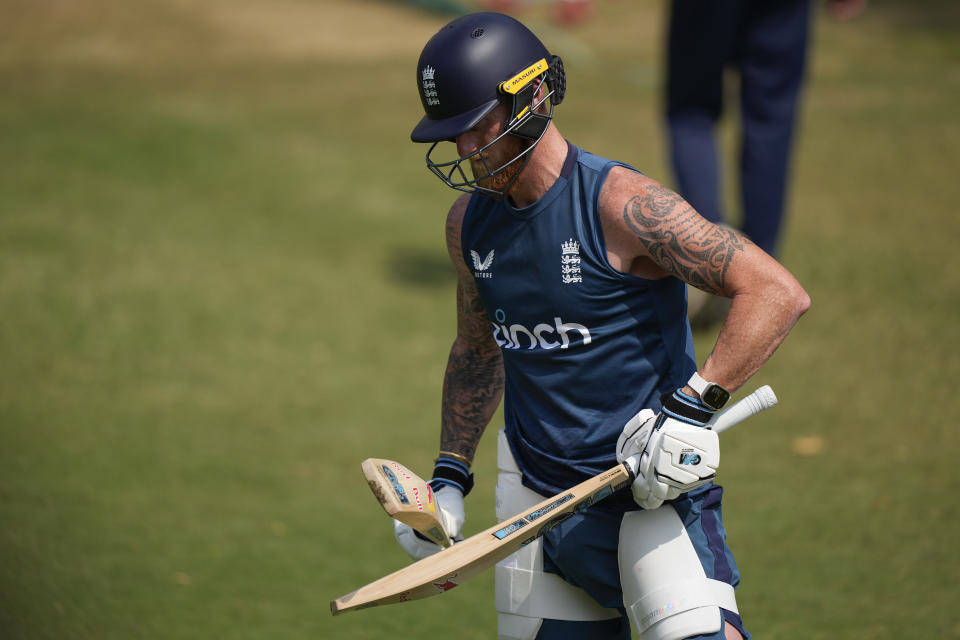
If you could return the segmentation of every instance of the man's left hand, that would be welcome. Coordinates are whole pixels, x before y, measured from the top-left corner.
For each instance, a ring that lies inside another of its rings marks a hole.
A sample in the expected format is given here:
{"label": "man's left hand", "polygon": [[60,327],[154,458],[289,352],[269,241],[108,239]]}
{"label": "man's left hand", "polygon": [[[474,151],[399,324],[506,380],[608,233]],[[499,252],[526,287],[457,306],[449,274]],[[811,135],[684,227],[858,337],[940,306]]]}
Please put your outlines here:
{"label": "man's left hand", "polygon": [[[434,492],[436,504],[439,511],[444,529],[453,542],[458,542],[464,540],[461,532],[465,519],[465,512],[463,494],[456,488],[449,486],[444,486]],[[433,542],[406,524],[394,519],[394,535],[400,546],[416,561],[443,550],[441,546]]]}

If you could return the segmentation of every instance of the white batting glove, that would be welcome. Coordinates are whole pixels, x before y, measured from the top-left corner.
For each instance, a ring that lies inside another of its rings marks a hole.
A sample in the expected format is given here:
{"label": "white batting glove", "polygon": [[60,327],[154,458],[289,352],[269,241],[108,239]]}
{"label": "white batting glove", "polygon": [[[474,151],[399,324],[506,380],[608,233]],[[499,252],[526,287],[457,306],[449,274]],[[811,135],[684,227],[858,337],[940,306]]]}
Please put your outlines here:
{"label": "white batting glove", "polygon": [[[463,539],[461,532],[465,519],[464,496],[457,488],[445,486],[434,492],[435,501],[439,511],[444,528],[451,540],[457,542]],[[429,540],[406,524],[394,519],[394,534],[397,541],[404,550],[414,559],[419,560],[440,551],[443,547]]]}
{"label": "white batting glove", "polygon": [[[462,540],[462,528],[465,521],[464,498],[473,487],[473,476],[468,465],[455,458],[442,454],[436,460],[432,478],[430,482],[446,533],[454,543]],[[414,559],[421,559],[440,551],[442,547],[429,540],[405,524],[395,520],[394,525],[395,538],[402,548]]]}
{"label": "white batting glove", "polygon": [[645,409],[627,423],[618,443],[617,459],[627,463],[637,476],[631,488],[636,503],[644,509],[654,509],[682,494],[704,485],[714,479],[719,463],[719,439],[715,432],[703,428],[714,413],[697,399],[678,391],[662,396],[663,408],[655,418],[651,410]]}
{"label": "white batting glove", "polygon": [[616,452],[617,461],[622,463],[631,457],[642,453],[652,433],[657,414],[650,409],[643,409],[627,422],[618,440]]}

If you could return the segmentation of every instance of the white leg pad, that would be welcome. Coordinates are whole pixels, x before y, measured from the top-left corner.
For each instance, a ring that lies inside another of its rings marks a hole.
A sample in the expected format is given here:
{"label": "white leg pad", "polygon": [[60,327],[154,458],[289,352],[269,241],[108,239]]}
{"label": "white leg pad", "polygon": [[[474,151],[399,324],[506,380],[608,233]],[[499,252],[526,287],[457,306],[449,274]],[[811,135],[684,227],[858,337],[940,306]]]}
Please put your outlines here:
{"label": "white leg pad", "polygon": [[498,636],[498,640],[535,640],[543,621],[543,618],[532,618],[511,614],[506,614],[498,612],[497,620]]}
{"label": "white leg pad", "polygon": [[625,515],[621,528],[619,547],[621,580],[627,613],[643,640],[680,640],[691,636],[717,632],[724,626],[720,607],[734,612],[738,611],[732,585],[707,578],[697,554],[682,522],[673,507],[668,504],[656,509],[631,512]]}
{"label": "white leg pad", "polygon": [[[566,582],[558,576],[543,571],[542,541],[537,539],[499,563],[495,568],[495,602],[498,613],[498,637],[502,640],[532,640],[538,632],[544,618],[563,620],[585,621],[602,620],[619,617],[619,611],[601,606],[581,589]],[[520,472],[513,458],[502,429],[498,441],[498,482],[496,490],[496,513],[498,520],[503,520],[544,500],[542,496],[522,485]]]}
{"label": "white leg pad", "polygon": [[495,566],[495,601],[497,611],[530,617],[580,621],[603,620],[620,617],[619,610],[602,607],[581,589],[571,585],[555,574],[543,572],[542,545],[538,539]]}

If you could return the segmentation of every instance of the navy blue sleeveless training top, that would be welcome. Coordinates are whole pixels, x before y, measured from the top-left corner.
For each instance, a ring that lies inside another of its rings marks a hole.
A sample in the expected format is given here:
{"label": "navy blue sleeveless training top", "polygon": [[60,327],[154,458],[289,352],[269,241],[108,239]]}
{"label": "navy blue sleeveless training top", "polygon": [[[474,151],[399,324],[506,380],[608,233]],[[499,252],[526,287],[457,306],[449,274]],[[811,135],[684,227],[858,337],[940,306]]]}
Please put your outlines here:
{"label": "navy blue sleeveless training top", "polygon": [[598,213],[599,192],[610,169],[619,164],[568,145],[567,157],[560,178],[534,205],[515,210],[508,202],[474,194],[468,205],[462,225],[462,249],[492,324],[493,335],[502,350],[506,376],[504,410],[506,435],[527,487],[551,496],[615,465],[615,445],[625,423],[641,408],[659,409],[659,394],[681,388],[696,368],[692,338],[686,314],[686,286],[674,276],[652,281],[622,273],[609,265]]}

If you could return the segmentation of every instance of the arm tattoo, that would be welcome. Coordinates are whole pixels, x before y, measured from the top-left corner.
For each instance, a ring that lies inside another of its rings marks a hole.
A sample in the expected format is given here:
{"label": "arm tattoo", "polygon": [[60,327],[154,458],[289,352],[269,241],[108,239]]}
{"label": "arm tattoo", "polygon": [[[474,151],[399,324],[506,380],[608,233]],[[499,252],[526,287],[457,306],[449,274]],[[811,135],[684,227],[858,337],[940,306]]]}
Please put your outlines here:
{"label": "arm tattoo", "polygon": [[724,290],[727,271],[734,257],[743,251],[748,242],[744,237],[728,229],[713,224],[702,218],[678,195],[661,185],[646,186],[646,194],[632,196],[624,208],[624,220],[640,239],[653,259],[660,267],[679,278],[705,291],[716,294]]}
{"label": "arm tattoo", "polygon": [[498,407],[503,393],[504,377],[501,352],[492,338],[490,322],[477,292],[469,283],[465,287],[462,283],[457,290],[458,314],[458,337],[451,349],[443,384],[440,449],[473,458],[484,430]]}
{"label": "arm tattoo", "polygon": [[480,298],[476,291],[468,291],[465,287],[458,284],[457,293],[458,315],[458,333],[480,343],[491,336],[490,322]]}
{"label": "arm tattoo", "polygon": [[499,405],[503,390],[504,374],[499,350],[484,354],[475,349],[455,344],[451,351],[443,387],[441,450],[449,451],[473,458],[484,430]]}
{"label": "arm tattoo", "polygon": [[484,430],[498,408],[504,387],[504,371],[500,349],[493,339],[490,322],[469,270],[464,262],[460,245],[464,202],[462,198],[447,217],[446,238],[448,250],[459,275],[457,290],[457,337],[451,348],[443,383],[442,396],[440,450],[460,454],[472,460]]}

